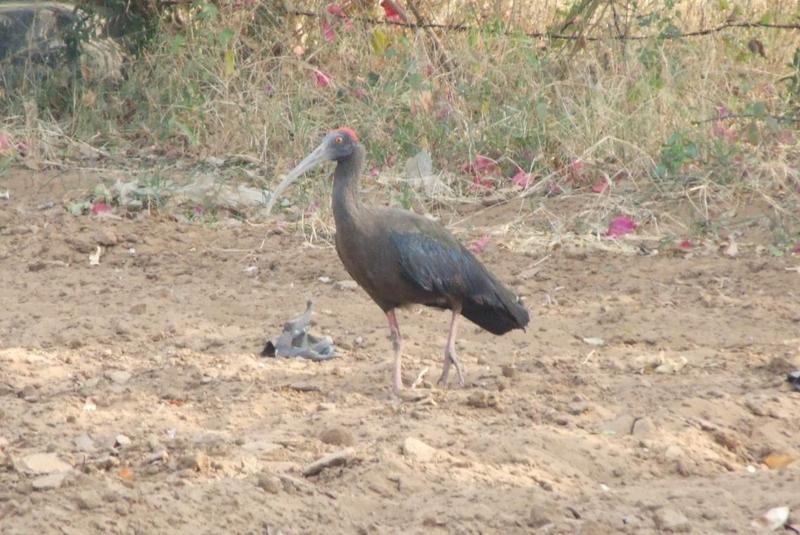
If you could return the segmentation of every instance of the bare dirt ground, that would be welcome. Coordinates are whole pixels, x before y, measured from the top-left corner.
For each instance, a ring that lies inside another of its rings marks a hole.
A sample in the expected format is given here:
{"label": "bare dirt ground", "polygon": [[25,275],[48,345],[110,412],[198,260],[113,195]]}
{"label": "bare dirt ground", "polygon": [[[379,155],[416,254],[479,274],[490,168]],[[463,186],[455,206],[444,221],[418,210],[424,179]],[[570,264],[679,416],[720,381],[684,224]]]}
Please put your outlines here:
{"label": "bare dirt ground", "polygon": [[[258,247],[271,227],[223,220],[213,224],[179,222],[164,214],[121,219],[69,215],[61,202],[86,186],[18,169],[2,179],[12,198],[0,203],[0,533],[174,533],[754,533],[751,522],[772,507],[787,506],[800,515],[800,461],[789,463],[800,451],[800,393],[790,389],[785,372],[800,366],[800,277],[798,256],[766,257],[744,250],[733,259],[720,254],[627,255],[564,247],[542,255],[518,254],[499,247],[487,249],[482,259],[525,297],[534,317],[530,330],[497,338],[466,326],[458,343],[469,381],[465,389],[435,389],[419,402],[397,400],[389,394],[391,350],[383,315],[361,290],[340,289],[319,279],[347,280],[333,248],[308,246],[292,228],[269,234],[263,250]],[[279,334],[283,322],[302,311],[308,297],[316,303],[314,333],[332,335],[342,356],[326,363],[259,357],[265,338]],[[427,366],[431,383],[439,373],[447,326],[446,313],[413,308],[399,314],[406,341],[405,373],[408,384]],[[352,447],[350,461],[304,477],[303,470],[320,457]],[[98,243],[105,243],[99,265],[88,262]]]}

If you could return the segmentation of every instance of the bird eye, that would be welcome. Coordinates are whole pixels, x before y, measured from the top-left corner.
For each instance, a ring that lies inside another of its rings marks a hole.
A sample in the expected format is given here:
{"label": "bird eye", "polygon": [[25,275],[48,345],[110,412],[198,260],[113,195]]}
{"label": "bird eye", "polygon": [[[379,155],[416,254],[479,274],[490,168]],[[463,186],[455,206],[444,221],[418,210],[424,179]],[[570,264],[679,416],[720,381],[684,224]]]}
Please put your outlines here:
{"label": "bird eye", "polygon": [[342,144],[343,142],[343,138],[341,137],[336,137],[335,139],[335,143],[338,144]]}

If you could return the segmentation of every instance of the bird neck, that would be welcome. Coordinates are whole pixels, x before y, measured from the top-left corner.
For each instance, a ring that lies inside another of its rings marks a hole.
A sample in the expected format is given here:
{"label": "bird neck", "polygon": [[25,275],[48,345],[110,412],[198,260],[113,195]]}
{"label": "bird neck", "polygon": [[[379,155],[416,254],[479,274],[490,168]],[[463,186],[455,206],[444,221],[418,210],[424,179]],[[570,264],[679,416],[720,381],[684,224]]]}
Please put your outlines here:
{"label": "bird neck", "polygon": [[333,210],[337,225],[352,221],[352,217],[359,211],[361,204],[359,198],[359,192],[358,183],[365,155],[365,151],[361,145],[357,145],[350,156],[338,161],[334,174],[333,195]]}

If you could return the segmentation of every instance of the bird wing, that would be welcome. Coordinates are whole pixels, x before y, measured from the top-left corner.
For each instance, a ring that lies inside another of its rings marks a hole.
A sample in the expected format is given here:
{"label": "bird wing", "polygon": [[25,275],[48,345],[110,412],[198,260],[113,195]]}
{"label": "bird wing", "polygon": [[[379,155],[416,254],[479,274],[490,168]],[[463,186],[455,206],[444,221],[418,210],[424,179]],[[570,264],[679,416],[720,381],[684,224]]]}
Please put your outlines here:
{"label": "bird wing", "polygon": [[462,300],[468,298],[480,301],[493,299],[496,292],[493,277],[477,259],[451,236],[433,235],[423,232],[390,232],[390,239],[397,251],[403,273],[406,278],[426,291]]}

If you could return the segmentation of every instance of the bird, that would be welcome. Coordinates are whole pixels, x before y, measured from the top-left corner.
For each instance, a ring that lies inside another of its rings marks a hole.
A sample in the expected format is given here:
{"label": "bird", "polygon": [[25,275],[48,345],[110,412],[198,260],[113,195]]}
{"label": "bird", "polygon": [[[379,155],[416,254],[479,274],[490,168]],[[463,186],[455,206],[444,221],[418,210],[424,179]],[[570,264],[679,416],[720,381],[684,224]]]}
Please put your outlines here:
{"label": "bird", "polygon": [[364,164],[366,152],[354,130],[346,126],[328,132],[320,144],[286,175],[273,192],[267,206],[268,213],[277,199],[288,186],[306,172],[326,162],[336,162],[333,178],[332,208],[336,230],[335,239],[336,250],[347,272],[382,310],[387,319],[394,355],[392,378],[392,390],[399,395],[403,388],[402,377],[402,340],[396,310],[407,305],[419,304],[452,311],[439,385],[447,388],[451,366],[455,368],[459,385],[465,386],[464,371],[455,347],[458,324],[461,316],[493,334],[502,335],[514,329],[525,329],[529,322],[529,314],[520,298],[511,291],[444,227],[436,221],[405,210],[362,204],[359,193],[359,178]]}

